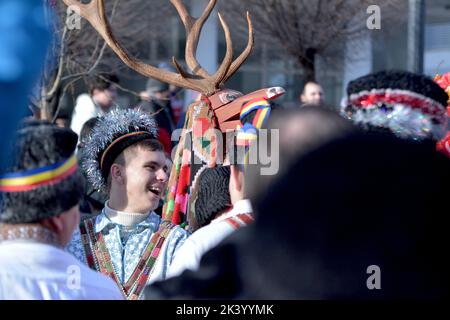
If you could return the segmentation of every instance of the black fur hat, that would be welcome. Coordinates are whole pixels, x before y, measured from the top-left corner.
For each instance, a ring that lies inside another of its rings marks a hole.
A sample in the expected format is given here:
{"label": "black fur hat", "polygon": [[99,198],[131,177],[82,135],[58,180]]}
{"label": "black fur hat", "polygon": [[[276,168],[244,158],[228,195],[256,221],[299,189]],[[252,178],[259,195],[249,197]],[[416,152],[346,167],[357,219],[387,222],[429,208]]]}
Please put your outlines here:
{"label": "black fur hat", "polygon": [[353,121],[370,129],[375,128],[387,129],[400,137],[421,140],[427,138],[439,139],[442,135],[446,119],[446,108],[448,97],[443,89],[429,77],[405,71],[392,70],[373,73],[356,79],[350,82],[347,87],[347,100],[342,107],[341,112]]}
{"label": "black fur hat", "polygon": [[230,172],[230,166],[219,166],[221,167],[207,168],[203,170],[199,177],[198,195],[195,204],[195,218],[199,227],[206,225],[214,218],[217,213],[226,208],[232,206],[229,190]]}
{"label": "black fur hat", "polygon": [[18,131],[15,143],[14,153],[9,165],[0,176],[1,200],[0,222],[14,224],[35,222],[45,218],[55,216],[77,205],[83,193],[83,185],[74,154],[78,137],[72,130],[58,127],[46,121],[26,120]]}

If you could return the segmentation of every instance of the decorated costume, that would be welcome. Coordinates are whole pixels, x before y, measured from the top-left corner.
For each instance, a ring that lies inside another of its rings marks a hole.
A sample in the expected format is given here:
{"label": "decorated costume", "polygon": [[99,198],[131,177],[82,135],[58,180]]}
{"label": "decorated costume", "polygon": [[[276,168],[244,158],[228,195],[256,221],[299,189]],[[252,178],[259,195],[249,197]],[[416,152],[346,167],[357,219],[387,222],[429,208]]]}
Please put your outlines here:
{"label": "decorated costume", "polygon": [[71,130],[57,127],[49,123],[35,120],[27,122],[19,131],[15,149],[16,153],[7,173],[3,173],[0,178],[1,201],[0,226],[0,299],[121,299],[122,297],[114,282],[106,277],[91,270],[62,249],[62,240],[50,229],[41,224],[41,220],[58,216],[77,205],[83,193],[83,188],[74,153],[78,136]]}
{"label": "decorated costume", "polygon": [[[284,93],[284,89],[280,87],[265,88],[245,95],[237,91],[225,88],[225,83],[235,73],[250,54],[254,45],[253,29],[249,13],[247,17],[249,31],[247,47],[234,61],[231,37],[228,26],[219,13],[219,19],[224,30],[227,47],[225,57],[215,74],[211,75],[199,64],[195,56],[202,27],[212,11],[217,1],[210,0],[200,18],[192,18],[181,0],[171,0],[179,15],[186,29],[186,44],[185,59],[191,73],[187,72],[183,66],[173,58],[173,63],[178,72],[174,72],[151,66],[129,55],[115,38],[104,11],[104,3],[100,0],[94,0],[87,4],[83,4],[76,0],[63,0],[66,5],[76,5],[80,10],[80,15],[90,22],[112,49],[127,66],[145,76],[183,88],[191,89],[201,93],[201,99],[189,106],[179,143],[174,156],[172,169],[167,189],[167,194],[163,211],[163,219],[171,220],[175,224],[189,224],[190,209],[196,192],[194,185],[200,169],[209,166],[220,165],[225,157],[227,150],[223,146],[227,136],[227,131],[234,131],[241,125],[240,114],[242,106],[252,101],[261,106],[258,117],[262,123],[270,111],[265,102],[276,98]],[[252,128],[248,126],[241,131],[250,132]]]}
{"label": "decorated costume", "polygon": [[[194,270],[198,269],[202,256],[225,239],[235,231],[253,222],[252,209],[249,199],[242,199],[232,205],[230,193],[230,166],[219,166],[212,168],[204,166],[196,173],[198,177],[190,189],[195,191],[191,195],[190,217],[189,222],[193,233],[186,241],[180,249],[169,270],[168,277],[178,276],[186,269]],[[234,155],[228,155],[228,160],[237,165],[248,165],[248,151],[251,144],[257,141],[257,132],[267,120],[272,106],[268,100],[257,98],[244,103],[240,112],[240,121],[237,127],[238,131],[233,146]]]}
{"label": "decorated costume", "polygon": [[[167,221],[163,221],[154,211],[144,214],[128,212],[120,212],[110,208],[107,201],[103,210],[100,215],[84,220],[80,225],[67,249],[82,261],[88,264],[91,268],[109,276],[117,283],[123,294],[128,299],[138,299],[145,285],[159,279],[164,279],[169,265],[176,249],[187,238],[187,232]],[[127,148],[138,142],[150,139],[157,139],[157,129],[153,118],[144,113],[137,110],[125,110],[115,109],[99,120],[92,132],[83,150],[83,168],[87,173],[88,178],[94,187],[100,190],[105,190],[110,169],[115,159]]]}

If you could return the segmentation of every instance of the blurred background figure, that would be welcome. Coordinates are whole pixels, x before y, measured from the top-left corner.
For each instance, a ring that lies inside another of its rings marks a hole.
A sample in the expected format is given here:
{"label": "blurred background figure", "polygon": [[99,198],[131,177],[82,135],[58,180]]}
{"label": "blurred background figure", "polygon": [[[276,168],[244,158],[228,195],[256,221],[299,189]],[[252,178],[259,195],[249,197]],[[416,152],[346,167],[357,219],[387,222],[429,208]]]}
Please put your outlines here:
{"label": "blurred background figure", "polygon": [[71,129],[79,135],[84,124],[87,120],[103,115],[109,111],[112,107],[116,106],[117,94],[117,88],[115,84],[119,83],[119,79],[116,75],[104,74],[99,74],[89,80],[89,94],[85,93],[78,96],[76,102],[72,116]]}
{"label": "blurred background figure", "polygon": [[[184,103],[183,99],[180,95],[183,89],[175,86],[176,85],[170,84],[169,85],[169,97],[171,108],[173,119],[173,124],[175,124],[176,125],[179,121],[184,111]],[[158,65],[158,68],[173,72],[177,72],[173,66],[167,63],[163,62]]]}
{"label": "blurred background figure", "polygon": [[[18,122],[27,113],[28,97],[44,63],[44,58],[50,38],[48,26],[44,22],[44,11],[43,0],[0,0],[0,116],[0,135],[3,141],[11,141],[16,131]],[[3,160],[9,158],[7,146],[3,142],[0,149],[0,169],[3,164]]]}
{"label": "blurred background figure", "polygon": [[310,81],[305,84],[301,94],[299,98],[301,105],[319,105],[323,103],[324,96],[323,89],[321,85],[315,82]]}
{"label": "blurred background figure", "polygon": [[175,128],[174,119],[170,97],[171,93],[169,84],[150,78],[147,82],[145,91],[141,93],[141,98],[143,102],[141,106],[142,110],[153,116],[157,123],[158,127],[159,140],[163,144],[165,153],[169,155],[172,149],[171,134]]}
{"label": "blurred background figure", "polygon": [[[182,122],[180,129],[184,123],[184,102],[180,94],[183,89],[171,84],[165,83],[152,79],[147,79],[146,90],[140,93],[140,97],[143,102],[141,106],[143,110],[153,115],[159,127],[159,141],[163,144],[166,154],[170,156],[173,145],[171,138],[172,132],[178,127],[178,123]],[[178,72],[170,64],[162,62],[158,66],[158,68],[172,72]]]}

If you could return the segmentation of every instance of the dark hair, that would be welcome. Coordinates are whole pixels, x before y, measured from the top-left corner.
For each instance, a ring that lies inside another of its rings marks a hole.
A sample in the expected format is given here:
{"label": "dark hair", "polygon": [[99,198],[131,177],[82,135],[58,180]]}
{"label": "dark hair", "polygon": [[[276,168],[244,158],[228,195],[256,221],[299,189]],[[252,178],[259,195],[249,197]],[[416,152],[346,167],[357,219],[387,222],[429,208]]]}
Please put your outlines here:
{"label": "dark hair", "polygon": [[113,163],[117,163],[123,165],[125,165],[124,158],[124,153],[127,152],[132,152],[138,148],[145,150],[153,151],[158,152],[163,152],[164,154],[164,148],[160,141],[156,139],[145,139],[147,140],[142,140],[135,143],[123,150],[119,155],[113,162]]}
{"label": "dark hair", "polygon": [[93,117],[84,123],[80,132],[79,141],[79,148],[82,148],[85,141],[88,137],[91,134],[92,130],[97,123],[99,119],[98,117]]}
{"label": "dark hair", "polygon": [[108,89],[111,85],[115,83],[119,83],[119,80],[117,76],[113,74],[99,74],[91,78],[88,82],[89,92],[92,96],[94,89],[104,90]]}
{"label": "dark hair", "polygon": [[197,227],[201,227],[210,223],[212,219],[214,219],[218,213],[227,208],[231,207],[231,199],[229,191],[230,171],[230,166],[220,166],[213,168],[206,168],[199,176],[199,182],[197,197],[195,204],[195,216]]}
{"label": "dark hair", "polygon": [[[302,108],[286,109],[278,109],[276,113],[272,114],[266,127],[270,130],[278,130],[280,139],[279,144],[279,169],[278,173],[271,175],[261,175],[261,168],[264,166],[258,158],[257,164],[251,164],[247,166],[246,175],[246,185],[245,192],[246,196],[255,198],[253,200],[262,200],[264,190],[277,179],[280,174],[298,157],[313,150],[327,142],[356,130],[356,128],[351,122],[332,111],[324,108],[320,106],[306,106]],[[287,140],[289,126],[295,125],[302,119],[308,122],[313,127],[307,132],[301,135],[289,136]],[[266,142],[269,144],[273,143],[271,138]],[[271,145],[267,145],[267,150],[271,150]]]}

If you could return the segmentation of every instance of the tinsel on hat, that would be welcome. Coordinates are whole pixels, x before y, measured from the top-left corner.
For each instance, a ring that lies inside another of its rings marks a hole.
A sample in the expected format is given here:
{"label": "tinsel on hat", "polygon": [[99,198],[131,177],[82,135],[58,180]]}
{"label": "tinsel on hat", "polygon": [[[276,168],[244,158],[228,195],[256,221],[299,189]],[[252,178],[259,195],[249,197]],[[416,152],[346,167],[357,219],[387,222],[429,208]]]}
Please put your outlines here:
{"label": "tinsel on hat", "polygon": [[139,110],[131,109],[123,109],[115,108],[100,119],[93,129],[91,134],[86,141],[82,156],[83,162],[82,166],[85,171],[90,182],[98,190],[105,191],[109,170],[113,162],[122,151],[133,144],[146,139],[158,139],[157,125],[153,117]]}

